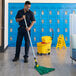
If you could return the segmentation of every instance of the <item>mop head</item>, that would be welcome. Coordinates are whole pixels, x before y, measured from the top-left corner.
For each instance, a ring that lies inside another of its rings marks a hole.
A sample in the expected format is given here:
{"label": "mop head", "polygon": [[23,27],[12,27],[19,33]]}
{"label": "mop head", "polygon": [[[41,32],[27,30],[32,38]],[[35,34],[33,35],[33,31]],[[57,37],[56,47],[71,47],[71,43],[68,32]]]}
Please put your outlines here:
{"label": "mop head", "polygon": [[38,71],[40,75],[46,74],[55,70],[55,68],[48,68],[41,66],[37,66],[39,67],[35,66],[35,69]]}

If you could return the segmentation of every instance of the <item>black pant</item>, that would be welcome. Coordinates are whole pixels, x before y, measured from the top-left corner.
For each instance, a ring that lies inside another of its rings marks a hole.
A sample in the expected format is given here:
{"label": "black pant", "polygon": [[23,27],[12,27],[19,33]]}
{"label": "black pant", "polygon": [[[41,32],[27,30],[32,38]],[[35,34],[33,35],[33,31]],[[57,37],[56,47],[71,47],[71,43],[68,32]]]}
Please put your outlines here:
{"label": "black pant", "polygon": [[[25,53],[24,57],[28,57],[29,48],[30,44],[30,42],[27,31],[26,31],[25,27],[19,27],[18,30],[18,32],[16,44],[16,52],[15,57],[18,57],[19,59],[20,54],[20,50],[23,38],[24,36],[25,44]],[[30,31],[29,32],[30,34]]]}

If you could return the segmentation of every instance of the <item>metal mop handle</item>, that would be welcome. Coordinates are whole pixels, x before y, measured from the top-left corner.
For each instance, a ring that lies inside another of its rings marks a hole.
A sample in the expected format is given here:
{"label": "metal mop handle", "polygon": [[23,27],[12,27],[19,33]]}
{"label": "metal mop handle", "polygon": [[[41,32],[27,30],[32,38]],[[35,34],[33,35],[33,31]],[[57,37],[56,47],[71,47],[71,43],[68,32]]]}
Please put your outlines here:
{"label": "metal mop handle", "polygon": [[[29,32],[30,31],[27,31],[28,35],[31,45],[34,58],[35,62],[35,65],[38,67],[39,66],[37,62],[37,60],[34,49],[32,43],[31,38]],[[26,28],[28,28],[27,23],[25,18],[24,22],[25,21]]]}
{"label": "metal mop handle", "polygon": [[[31,45],[34,58],[36,58],[34,50],[31,39],[29,32],[30,31],[27,31],[28,35]],[[26,28],[28,28],[27,23],[25,18],[24,22],[25,21]]]}

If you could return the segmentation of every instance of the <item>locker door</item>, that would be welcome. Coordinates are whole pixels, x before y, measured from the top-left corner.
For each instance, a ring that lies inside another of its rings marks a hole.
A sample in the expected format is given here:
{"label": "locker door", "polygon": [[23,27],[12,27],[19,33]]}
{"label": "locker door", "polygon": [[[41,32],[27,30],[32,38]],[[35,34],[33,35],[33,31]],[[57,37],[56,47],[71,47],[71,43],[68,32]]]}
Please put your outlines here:
{"label": "locker door", "polygon": [[70,32],[69,34],[70,30],[69,32],[70,20],[70,14],[74,13],[76,13],[69,8],[70,9],[66,9],[68,8],[64,9],[64,18],[63,22],[64,26],[64,36],[66,44],[68,47],[70,44]]}
{"label": "locker door", "polygon": [[19,24],[16,22],[15,17],[18,11],[19,10],[15,8],[11,8],[10,10],[9,8],[9,18],[8,25],[9,23],[8,30],[8,46],[15,46],[16,44],[17,35]]}
{"label": "locker door", "polygon": [[48,10],[49,13],[48,12],[49,16],[50,18],[54,18],[57,17],[57,9],[51,9],[53,8],[49,9],[49,12]]}

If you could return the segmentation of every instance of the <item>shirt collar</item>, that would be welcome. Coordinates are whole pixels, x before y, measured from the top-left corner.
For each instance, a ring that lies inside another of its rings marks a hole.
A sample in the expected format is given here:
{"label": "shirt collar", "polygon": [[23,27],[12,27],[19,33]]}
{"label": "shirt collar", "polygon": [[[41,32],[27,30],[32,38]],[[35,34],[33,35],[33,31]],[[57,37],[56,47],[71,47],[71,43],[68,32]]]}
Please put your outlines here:
{"label": "shirt collar", "polygon": [[29,10],[25,12],[24,12],[24,8],[23,10],[24,14],[25,13],[29,12]]}

